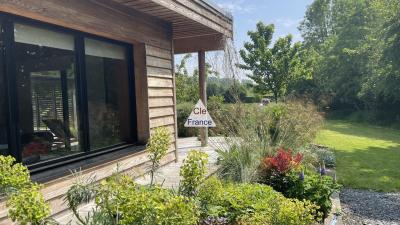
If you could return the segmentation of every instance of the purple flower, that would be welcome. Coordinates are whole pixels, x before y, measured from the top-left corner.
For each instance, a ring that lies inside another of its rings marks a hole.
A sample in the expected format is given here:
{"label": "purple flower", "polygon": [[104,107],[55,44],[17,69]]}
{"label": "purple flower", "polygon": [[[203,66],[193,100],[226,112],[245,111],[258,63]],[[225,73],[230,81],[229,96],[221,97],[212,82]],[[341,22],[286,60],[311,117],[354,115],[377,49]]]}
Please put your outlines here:
{"label": "purple flower", "polygon": [[302,181],[304,181],[305,175],[304,176],[304,171],[301,171],[299,175],[299,179]]}
{"label": "purple flower", "polygon": [[325,165],[324,163],[321,168],[320,166],[320,174],[323,176],[327,175],[326,174],[326,170]]}

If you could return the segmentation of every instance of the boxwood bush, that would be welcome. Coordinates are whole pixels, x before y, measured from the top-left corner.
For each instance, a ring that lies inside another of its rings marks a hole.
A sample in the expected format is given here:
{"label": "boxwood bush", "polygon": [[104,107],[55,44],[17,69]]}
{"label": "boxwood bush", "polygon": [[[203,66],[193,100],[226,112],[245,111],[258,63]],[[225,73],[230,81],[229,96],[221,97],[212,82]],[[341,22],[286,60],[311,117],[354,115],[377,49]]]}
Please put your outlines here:
{"label": "boxwood bush", "polygon": [[318,207],[310,202],[291,199],[286,198],[278,192],[274,191],[271,187],[260,184],[238,184],[230,183],[224,184],[216,178],[211,178],[205,182],[200,191],[198,197],[200,203],[201,213],[201,218],[206,221],[215,218],[224,219],[228,222],[225,224],[235,224],[258,225],[262,224],[287,225],[310,225],[316,223],[314,215],[318,215],[317,211]]}

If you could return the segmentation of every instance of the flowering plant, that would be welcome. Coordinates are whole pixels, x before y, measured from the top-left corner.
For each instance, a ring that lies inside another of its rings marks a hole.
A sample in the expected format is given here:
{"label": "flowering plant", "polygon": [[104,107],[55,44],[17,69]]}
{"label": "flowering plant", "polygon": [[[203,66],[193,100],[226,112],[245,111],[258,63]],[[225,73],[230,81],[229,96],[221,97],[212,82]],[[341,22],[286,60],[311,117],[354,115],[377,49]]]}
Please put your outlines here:
{"label": "flowering plant", "polygon": [[276,155],[271,157],[266,157],[264,160],[264,166],[265,166],[267,170],[272,170],[280,174],[285,174],[289,172],[293,169],[298,169],[301,164],[302,158],[303,160],[303,155],[299,153],[294,156],[293,155],[291,149],[286,150],[282,147],[281,147]]}

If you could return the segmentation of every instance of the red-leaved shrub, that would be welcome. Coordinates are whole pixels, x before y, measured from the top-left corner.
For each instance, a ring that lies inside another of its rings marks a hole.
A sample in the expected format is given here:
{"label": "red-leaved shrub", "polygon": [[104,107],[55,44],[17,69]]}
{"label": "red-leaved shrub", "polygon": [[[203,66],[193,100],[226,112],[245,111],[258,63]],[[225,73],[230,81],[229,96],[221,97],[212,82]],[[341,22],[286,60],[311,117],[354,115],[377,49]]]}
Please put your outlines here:
{"label": "red-leaved shrub", "polygon": [[299,167],[301,163],[303,156],[299,153],[294,156],[293,157],[291,149],[285,150],[282,146],[278,151],[276,155],[271,157],[266,157],[264,160],[264,166],[265,166],[267,170],[273,170],[278,173],[281,174],[285,174],[294,169]]}

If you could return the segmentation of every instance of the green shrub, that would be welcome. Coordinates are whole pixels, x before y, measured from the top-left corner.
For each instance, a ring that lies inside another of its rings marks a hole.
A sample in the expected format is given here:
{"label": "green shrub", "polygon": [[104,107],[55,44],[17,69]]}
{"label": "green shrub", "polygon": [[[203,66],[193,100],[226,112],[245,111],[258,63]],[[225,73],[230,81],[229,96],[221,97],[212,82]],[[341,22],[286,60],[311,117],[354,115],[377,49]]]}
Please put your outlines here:
{"label": "green shrub", "polygon": [[330,149],[326,147],[322,146],[312,145],[310,145],[311,151],[315,154],[318,161],[317,161],[319,165],[325,165],[326,167],[333,168],[336,166],[336,158],[334,152]]}
{"label": "green shrub", "polygon": [[[212,143],[218,146],[219,161],[219,176],[223,179],[227,179],[238,182],[251,182],[257,179],[257,171],[263,158],[268,155],[273,155],[276,151],[277,147],[300,149],[299,147],[306,146],[313,142],[318,131],[322,124],[322,118],[313,105],[305,103],[292,101],[285,103],[271,104],[265,107],[261,107],[257,105],[245,104],[238,104],[230,105],[228,110],[223,114],[215,118],[220,127],[222,139],[216,140]],[[303,157],[308,158],[308,156]]]}
{"label": "green shrub", "polygon": [[211,96],[208,100],[207,104],[207,108],[210,114],[212,115],[218,113],[222,110],[223,110],[224,104],[224,97],[222,96]]}
{"label": "green shrub", "polygon": [[189,128],[184,126],[185,123],[191,113],[192,109],[193,111],[194,104],[192,103],[181,103],[177,105],[177,118],[178,132],[178,136],[181,137],[194,137],[198,135],[198,129],[194,128]]}
{"label": "green shrub", "polygon": [[308,200],[319,206],[318,211],[322,213],[326,217],[330,211],[332,207],[332,203],[330,198],[332,194],[340,189],[340,185],[335,182],[332,177],[328,176],[323,176],[316,174],[311,173],[304,176],[304,180],[300,180],[298,175],[294,174],[291,175],[294,185],[289,188],[284,194],[286,197],[299,199],[302,200]]}
{"label": "green shrub", "polygon": [[198,224],[199,219],[198,208],[193,199],[178,195],[172,191],[156,186],[140,186],[135,183],[132,178],[124,175],[116,174],[102,181],[96,186],[92,185],[76,184],[71,189],[75,190],[69,199],[77,202],[69,205],[76,205],[76,203],[82,203],[86,202],[88,196],[94,196],[96,205],[95,209],[85,218],[81,218],[77,209],[74,209],[74,213],[82,225],[102,225],[104,224],[111,225],[187,225]]}
{"label": "green shrub", "polygon": [[29,172],[27,168],[21,164],[16,164],[14,158],[10,156],[4,157],[5,156],[0,156],[0,194],[3,194],[17,190],[18,190],[25,187],[29,187],[31,184]]}
{"label": "green shrub", "polygon": [[218,158],[218,176],[223,179],[238,182],[249,182],[254,181],[256,172],[263,157],[273,150],[270,145],[269,126],[269,118],[258,105],[240,104],[234,104],[229,106],[229,110],[215,119],[221,128],[221,134],[222,138],[212,140],[214,146],[217,146]]}
{"label": "green shrub", "polygon": [[281,146],[295,149],[306,146],[314,141],[317,133],[322,126],[323,119],[315,106],[306,102],[296,101],[290,101],[285,103],[271,104],[265,108],[265,113],[267,114],[271,121],[269,128],[271,138],[273,146]]}
{"label": "green shrub", "polygon": [[48,206],[39,190],[40,190],[40,186],[30,180],[30,177],[28,169],[20,163],[15,163],[15,159],[9,156],[5,157],[0,155],[0,191],[1,195],[5,195],[7,199],[6,204],[8,208],[8,212],[10,219],[17,222],[22,225],[31,224],[33,225],[49,223],[51,220],[47,218],[50,216],[50,211]]}
{"label": "green shrub", "polygon": [[318,212],[323,213],[324,217],[330,211],[332,204],[330,198],[333,192],[338,190],[339,186],[331,177],[318,175],[313,172],[307,172],[306,176],[302,170],[302,163],[303,155],[298,152],[295,157],[290,150],[286,151],[284,149],[280,149],[276,155],[270,157],[266,157],[259,173],[259,182],[271,186],[274,190],[278,191],[288,198],[295,198],[301,200],[308,200],[319,206]]}
{"label": "green shrub", "polygon": [[197,194],[198,188],[204,180],[207,172],[208,154],[198,151],[193,150],[189,152],[187,157],[184,161],[182,166],[180,169],[180,175],[182,178],[179,189],[181,194],[187,196],[194,196]]}
{"label": "green shrub", "polygon": [[159,168],[161,159],[166,155],[171,143],[170,138],[171,140],[171,135],[169,131],[164,127],[160,127],[155,129],[153,136],[152,134],[147,145],[147,149],[151,163],[150,174],[151,172],[151,181],[150,185],[153,185],[154,181],[155,171]]}
{"label": "green shrub", "polygon": [[302,224],[306,225],[315,224],[314,216],[316,213],[317,207],[309,202],[287,199],[281,194],[273,190],[271,187],[259,184],[223,184],[215,178],[210,178],[201,188],[198,197],[200,203],[202,220],[210,216],[222,218],[226,218],[229,224],[274,224],[297,225]]}
{"label": "green shrub", "polygon": [[35,225],[44,224],[46,220],[50,215],[50,210],[42,195],[39,191],[41,186],[37,185],[31,185],[33,186],[23,188],[16,192],[10,195],[7,201],[7,207],[9,207],[8,213],[10,218],[14,221],[18,221],[20,225],[25,225],[30,224]]}
{"label": "green shrub", "polygon": [[159,187],[154,187],[150,188],[137,186],[129,177],[119,177],[117,176],[101,183],[95,200],[99,210],[98,214],[108,215],[118,221],[114,224],[129,225],[133,224],[142,225],[186,225],[197,224],[198,220],[197,209],[196,205],[191,199],[181,196],[173,194],[170,190],[163,189]]}

